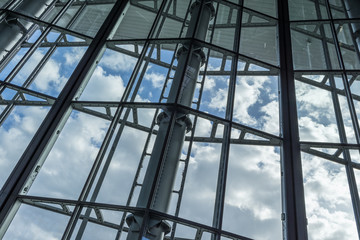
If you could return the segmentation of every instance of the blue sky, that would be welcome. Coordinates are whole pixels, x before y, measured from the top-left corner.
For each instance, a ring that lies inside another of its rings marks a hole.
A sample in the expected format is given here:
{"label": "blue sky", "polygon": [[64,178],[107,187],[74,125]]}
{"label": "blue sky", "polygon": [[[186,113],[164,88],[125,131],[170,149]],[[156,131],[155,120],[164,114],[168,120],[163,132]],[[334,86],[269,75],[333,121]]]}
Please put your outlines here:
{"label": "blue sky", "polygon": [[[281,203],[280,160],[279,147],[257,146],[231,144],[230,149],[228,182],[225,199],[224,230],[233,231],[238,234],[257,239],[281,239]],[[106,133],[110,122],[85,113],[73,110],[29,192],[30,195],[73,199],[77,198]],[[315,156],[303,153],[302,158],[309,234],[313,240],[354,239],[357,235],[348,187],[345,168]],[[215,196],[218,166],[220,161],[221,143],[196,143],[192,146],[180,217],[196,221],[211,226]],[[279,136],[279,119],[278,76],[236,76],[233,122]],[[126,201],[145,143],[146,133],[126,126],[97,199],[98,202],[124,205]],[[338,131],[330,92],[296,81],[296,92],[299,121],[300,141],[316,141],[339,142]],[[49,110],[49,107],[16,107],[0,129],[0,184],[3,184],[6,178]],[[119,101],[126,87],[137,60],[133,57],[107,49],[93,73],[86,87],[79,97],[80,101]],[[69,218],[23,204],[8,231],[4,239],[60,239]],[[54,97],[58,95],[87,48],[59,47],[39,74],[29,88]],[[200,110],[218,117],[224,118],[229,89],[230,75],[215,76],[205,76],[203,95],[200,106]],[[151,63],[147,67],[139,92],[136,96],[136,102],[158,102],[168,69]],[[41,47],[33,55],[25,66],[16,76],[12,83],[20,86],[44,55],[47,49]],[[352,126],[346,99],[339,98],[349,142],[354,142]],[[200,117],[195,128],[195,136],[209,137],[213,122]],[[99,232],[113,239],[115,231],[111,230],[105,231],[103,227],[90,224],[85,235],[100,239]],[[155,109],[139,109],[139,123],[149,128],[155,115]],[[14,59],[0,74],[0,79],[3,80],[28,49],[21,49]],[[105,219],[118,225],[121,214],[113,211],[104,214]],[[210,57],[207,70],[217,71],[220,67],[220,58]],[[178,237],[191,237],[192,231],[179,226]],[[170,63],[173,51],[161,50],[162,60]],[[1,96],[5,99],[10,99],[15,93],[11,90],[6,90]],[[185,141],[183,149],[183,159],[187,153],[189,143]],[[176,197],[171,202],[170,214],[174,212]],[[222,137],[223,126],[218,126],[217,136]],[[153,133],[148,149],[150,153],[155,137]],[[322,76],[305,76],[318,82]],[[49,38],[50,42],[57,37],[57,33],[51,33]],[[34,42],[39,35],[37,31],[29,41]],[[230,70],[231,61],[227,60],[225,70]],[[125,45],[121,48],[132,50],[131,45]],[[258,70],[259,66],[252,65],[250,70]],[[235,136],[240,133],[234,129],[231,133]],[[79,40],[69,36],[68,40]],[[250,0],[245,6],[251,7]],[[131,205],[135,205],[136,200],[132,200]],[[243,66],[239,60],[239,69]],[[356,172],[357,180],[360,174]],[[138,194],[139,187],[134,193]]]}

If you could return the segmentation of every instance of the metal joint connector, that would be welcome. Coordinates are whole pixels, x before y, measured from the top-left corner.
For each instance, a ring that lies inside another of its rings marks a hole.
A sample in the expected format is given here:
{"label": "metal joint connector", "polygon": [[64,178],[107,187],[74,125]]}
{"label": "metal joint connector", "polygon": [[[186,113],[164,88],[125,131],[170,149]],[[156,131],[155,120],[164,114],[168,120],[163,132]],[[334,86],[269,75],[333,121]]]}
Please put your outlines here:
{"label": "metal joint connector", "polygon": [[158,124],[159,126],[162,121],[166,121],[168,122],[170,121],[170,117],[168,113],[166,112],[161,112],[157,117],[156,122],[157,126]]}
{"label": "metal joint connector", "polygon": [[185,125],[186,127],[186,133],[190,132],[192,129],[192,122],[190,118],[186,115],[183,115],[179,117],[176,120],[176,122],[182,125]]}

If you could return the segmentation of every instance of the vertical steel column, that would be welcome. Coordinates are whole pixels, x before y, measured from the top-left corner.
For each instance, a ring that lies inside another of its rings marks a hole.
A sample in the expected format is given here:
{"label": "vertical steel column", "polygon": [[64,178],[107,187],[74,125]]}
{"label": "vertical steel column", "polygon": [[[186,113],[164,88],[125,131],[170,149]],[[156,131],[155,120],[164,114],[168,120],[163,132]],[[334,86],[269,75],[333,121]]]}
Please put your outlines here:
{"label": "vertical steel column", "polygon": [[[344,2],[349,18],[360,18],[360,2],[357,0],[344,0]],[[356,22],[351,24],[354,33],[354,37],[357,43],[357,46],[359,50],[360,48],[360,22]]]}
{"label": "vertical steel column", "polygon": [[[18,18],[9,14],[0,22],[0,62],[18,41],[27,31],[28,26],[24,26],[18,19]],[[54,0],[32,0],[28,1],[23,1],[15,10],[19,12],[23,12],[27,15],[34,17],[45,11],[46,7]]]}
{"label": "vertical steel column", "polygon": [[[136,206],[140,208],[144,208],[148,207],[148,202],[151,202],[150,207],[151,209],[162,212],[167,212],[177,171],[180,156],[185,136],[185,132],[190,130],[192,126],[191,121],[187,115],[176,109],[176,107],[167,107],[157,118],[159,128],[151,156],[145,175],[143,183]],[[168,97],[167,103],[172,105],[180,104],[191,108],[193,97],[200,68],[204,61],[205,55],[200,45],[195,43],[192,47],[190,43],[186,43],[177,52],[178,63],[173,82]],[[205,40],[209,23],[215,11],[211,1],[207,1],[202,5],[200,1],[195,1],[190,8],[191,17],[186,36],[186,38],[196,38],[200,40]],[[145,238],[155,240],[161,240],[170,230],[169,224],[163,220],[150,217]],[[143,216],[135,215],[130,215],[126,220],[129,227],[127,240],[137,240],[142,236],[141,229],[143,222]],[[168,138],[168,130],[171,124],[172,114],[176,119],[171,132]],[[161,166],[159,172],[157,173],[158,166]],[[163,153],[163,146],[167,146]],[[154,190],[152,184],[156,184]]]}
{"label": "vertical steel column", "polygon": [[307,223],[305,207],[303,181],[301,161],[297,114],[294,77],[292,57],[291,39],[289,15],[288,4],[288,0],[278,0],[278,7],[279,26],[280,80],[280,104],[281,134],[283,138],[283,142],[281,152],[282,200],[282,204],[283,212],[282,216],[283,226],[283,238],[289,240],[307,240]]}

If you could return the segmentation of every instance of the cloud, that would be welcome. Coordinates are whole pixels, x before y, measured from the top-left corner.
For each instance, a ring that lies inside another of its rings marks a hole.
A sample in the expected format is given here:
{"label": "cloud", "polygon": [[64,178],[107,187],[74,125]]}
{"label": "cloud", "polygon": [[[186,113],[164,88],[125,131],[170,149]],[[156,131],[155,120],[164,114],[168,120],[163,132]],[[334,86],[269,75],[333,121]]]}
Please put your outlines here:
{"label": "cloud", "polygon": [[77,112],[73,112],[48,156],[34,183],[29,192],[30,195],[45,196],[61,198],[77,199],[86,178],[96,156],[101,143],[105,135],[109,122],[105,120],[82,113]]}
{"label": "cloud", "polygon": [[[51,57],[46,63],[35,78],[33,82],[30,87],[30,89],[35,90],[51,95],[57,95],[65,84],[67,79],[63,74],[63,67],[61,63],[57,61],[56,57]],[[31,74],[32,72],[45,55],[45,49],[39,49],[33,53],[33,54],[21,70],[16,76],[12,82],[13,83],[19,85],[23,85],[23,84]]]}
{"label": "cloud", "polygon": [[153,72],[149,73],[146,73],[144,77],[145,80],[151,81],[153,87],[156,88],[162,88],[164,84],[165,80],[165,75],[159,73]]}
{"label": "cloud", "polygon": [[261,118],[264,123],[262,129],[266,132],[271,133],[277,135],[279,134],[279,103],[277,99],[276,99],[263,106],[262,106],[260,111],[264,113],[264,114]]}
{"label": "cloud", "polygon": [[357,233],[348,184],[347,176],[345,166],[327,161],[318,157],[303,153],[302,154],[306,210],[307,214],[309,235],[312,239],[317,240],[324,239],[328,240],[345,239],[357,239]]}
{"label": "cloud", "polygon": [[65,62],[66,65],[70,65],[77,64],[80,60],[84,54],[86,50],[86,48],[78,47],[74,48],[70,48],[72,49],[64,54]]}
{"label": "cloud", "polygon": [[48,108],[40,107],[24,107],[16,106],[12,112],[4,123],[0,129],[0,185],[2,186],[11,172],[13,167],[14,167],[23,152],[43,119],[48,112]]}
{"label": "cloud", "polygon": [[334,124],[330,124],[326,125],[319,123],[315,121],[309,117],[301,117],[298,122],[299,123],[299,127],[300,139],[304,141],[320,141],[327,142],[339,142],[339,138],[337,126]]}
{"label": "cloud", "polygon": [[80,100],[86,100],[109,101],[116,101],[120,100],[125,89],[123,81],[121,75],[113,75],[106,72],[101,66],[97,66],[84,91],[80,97]]}
{"label": "cloud", "polygon": [[68,79],[63,76],[62,76],[60,72],[61,64],[57,62],[53,59],[49,59],[42,70],[41,70],[39,74],[36,78],[33,84],[39,91],[46,92],[50,90],[56,90],[56,92],[60,92],[60,91],[65,84],[67,80]]}
{"label": "cloud", "polygon": [[[279,239],[281,235],[281,223],[280,219],[281,209],[281,196],[280,192],[281,188],[280,179],[280,155],[276,152],[274,147],[232,145],[230,151],[230,156],[225,200],[226,206],[224,218],[224,226],[226,230],[234,231],[239,234],[258,239]],[[257,226],[255,229],[249,226]]]}
{"label": "cloud", "polygon": [[60,239],[68,221],[69,217],[40,209],[26,205],[22,205],[18,211],[3,239],[6,240],[34,240],[32,239],[41,240],[53,240]]}
{"label": "cloud", "polygon": [[121,53],[108,49],[107,49],[104,54],[99,64],[114,71],[131,71],[134,67],[136,63],[137,59],[128,55]]}

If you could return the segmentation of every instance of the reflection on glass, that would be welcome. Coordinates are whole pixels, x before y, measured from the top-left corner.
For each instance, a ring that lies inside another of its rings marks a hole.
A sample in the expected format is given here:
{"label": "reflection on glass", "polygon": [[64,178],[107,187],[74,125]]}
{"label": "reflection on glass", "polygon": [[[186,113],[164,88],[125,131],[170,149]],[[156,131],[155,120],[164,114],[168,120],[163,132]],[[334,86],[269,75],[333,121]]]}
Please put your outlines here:
{"label": "reflection on glass", "polygon": [[264,14],[274,17],[277,17],[277,0],[244,0],[244,4],[243,2],[244,7],[252,9]]}
{"label": "reflection on glass", "polygon": [[330,25],[318,23],[318,24],[309,25],[297,24],[292,24],[291,28],[292,52],[293,57],[294,69],[314,70],[327,69],[338,69],[339,65],[334,44],[331,33]]}
{"label": "reflection on glass", "polygon": [[240,48],[240,53],[255,59],[275,65],[278,65],[278,54],[277,33],[277,29],[275,26],[263,27],[245,27],[245,26],[241,29]]}
{"label": "reflection on glass", "polygon": [[338,29],[337,37],[338,37],[340,47],[342,55],[342,58],[346,69],[359,69],[360,67],[360,59],[358,45],[357,45],[355,36],[352,29],[351,24],[335,24],[335,28]]}
{"label": "reflection on glass", "polygon": [[[113,39],[143,39],[147,38],[157,13],[156,9],[149,9],[142,7],[140,1],[130,1],[135,4],[130,4],[124,16],[120,21],[118,26],[112,38]],[[137,22],[137,27],[134,28],[134,23]]]}
{"label": "reflection on glass", "polygon": [[113,7],[112,4],[106,4],[102,5],[99,4],[95,5],[86,5],[84,9],[82,10],[80,15],[77,17],[75,22],[71,25],[70,29],[76,32],[78,32],[86,35],[92,37],[94,37],[106,18],[112,7]]}
{"label": "reflection on glass", "polygon": [[289,8],[290,20],[310,20],[323,19],[327,19],[328,17],[325,2],[320,1],[302,0],[290,0],[288,4]]}

